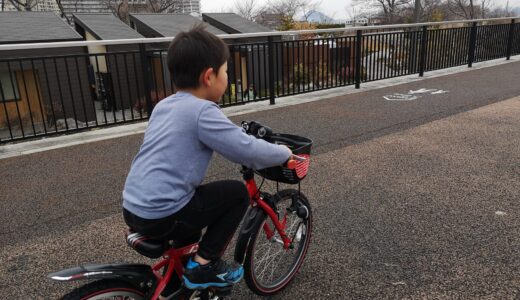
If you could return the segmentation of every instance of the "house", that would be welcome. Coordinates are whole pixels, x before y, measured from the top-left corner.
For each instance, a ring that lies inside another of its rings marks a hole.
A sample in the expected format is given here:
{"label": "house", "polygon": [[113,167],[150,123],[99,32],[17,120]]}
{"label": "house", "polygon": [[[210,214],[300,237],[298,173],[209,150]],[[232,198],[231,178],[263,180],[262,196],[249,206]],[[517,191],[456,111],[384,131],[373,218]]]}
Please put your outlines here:
{"label": "house", "polygon": [[283,23],[283,16],[282,14],[272,13],[262,12],[255,18],[255,22],[262,25],[277,31],[282,25]]}
{"label": "house", "polygon": [[258,23],[252,22],[234,13],[202,13],[202,20],[221,30],[229,34],[240,33],[249,33],[264,32],[268,32],[272,31],[271,29]]}
{"label": "house", "polygon": [[[253,87],[258,98],[267,97],[268,77],[268,64],[267,60],[268,54],[267,36],[255,37],[236,39],[226,39],[227,44],[236,45],[230,47],[235,58],[231,60],[228,66],[228,72],[232,86],[232,89],[236,89],[235,93],[238,99],[242,98],[243,91],[246,91],[249,87]],[[202,17],[204,21],[221,30],[229,34],[242,34],[264,32],[272,32],[273,30],[260,24],[248,20],[234,13],[203,13]],[[273,41],[280,42],[280,36],[274,36]],[[281,45],[278,42],[277,46]]]}
{"label": "house", "polygon": [[[198,24],[203,23],[203,21],[189,14],[130,14],[130,24],[134,29],[145,37],[151,38],[156,37],[173,37],[181,31],[188,30]],[[207,25],[206,30],[214,34],[225,34],[227,33],[211,25]]]}
{"label": "house", "polygon": [[[130,23],[133,28],[145,37],[149,38],[162,37],[173,37],[182,31],[188,30],[198,24],[203,23],[202,20],[188,14],[130,14]],[[174,92],[173,84],[168,70],[166,56],[167,58],[167,50],[169,43],[160,43],[158,44],[150,44],[148,53],[151,58],[151,64],[153,79],[152,89],[155,91],[151,95],[159,100]],[[214,34],[226,34],[225,32],[208,24],[205,24],[208,31]]]}
{"label": "house", "polygon": [[[123,45],[102,45],[88,46],[89,58],[88,66],[91,73],[90,80],[90,86],[94,88],[93,93],[104,109],[114,111],[131,108],[139,105],[140,99],[144,98],[143,75],[139,46],[135,44]],[[132,39],[143,38],[143,36],[134,30],[110,13],[97,13],[91,14],[84,13],[80,14],[73,14],[73,21],[77,32],[87,41],[96,40],[105,40]]]}
{"label": "house", "polygon": [[[58,131],[64,125],[67,129],[83,127],[88,122],[96,119],[87,76],[81,76],[87,74],[86,57],[86,47],[66,47],[64,48],[50,48],[19,50],[0,50],[0,107],[0,139],[5,138],[6,129],[13,139],[20,134],[23,137],[54,130]],[[74,41],[81,41],[82,37],[54,13],[50,12],[0,12],[0,45],[11,44]],[[68,119],[73,120],[69,125]],[[65,121],[60,124],[60,119]]]}

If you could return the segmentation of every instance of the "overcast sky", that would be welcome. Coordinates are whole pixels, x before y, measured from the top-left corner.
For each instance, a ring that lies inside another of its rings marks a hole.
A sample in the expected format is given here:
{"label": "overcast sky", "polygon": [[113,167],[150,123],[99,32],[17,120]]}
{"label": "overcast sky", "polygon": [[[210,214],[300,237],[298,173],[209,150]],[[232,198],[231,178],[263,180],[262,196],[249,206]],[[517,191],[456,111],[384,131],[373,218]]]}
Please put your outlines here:
{"label": "overcast sky", "polygon": [[[320,11],[331,17],[335,19],[346,19],[350,18],[349,13],[353,12],[350,7],[351,5],[351,0],[321,0]],[[202,12],[228,12],[232,10],[235,5],[235,1],[241,1],[239,0],[201,0],[201,8]],[[494,5],[505,6],[507,0],[490,0]],[[509,0],[510,7],[520,7],[520,0]],[[263,5],[269,1],[267,0],[256,0],[258,4]]]}

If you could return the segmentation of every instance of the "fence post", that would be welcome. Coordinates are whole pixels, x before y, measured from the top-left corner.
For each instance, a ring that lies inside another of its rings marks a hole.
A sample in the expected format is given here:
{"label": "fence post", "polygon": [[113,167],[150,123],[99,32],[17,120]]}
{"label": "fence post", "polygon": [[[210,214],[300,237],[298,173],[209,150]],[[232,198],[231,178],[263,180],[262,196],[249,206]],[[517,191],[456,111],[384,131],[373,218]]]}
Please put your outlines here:
{"label": "fence post", "polygon": [[475,56],[476,39],[477,29],[477,22],[473,22],[472,25],[470,33],[470,37],[468,53],[468,67],[472,67],[472,64],[474,60]]}
{"label": "fence post", "polygon": [[355,61],[355,88],[358,89],[360,88],[361,78],[361,59],[362,39],[362,32],[361,30],[357,30],[356,47],[355,56],[356,54]]}
{"label": "fence post", "polygon": [[427,26],[423,26],[422,30],[421,49],[420,56],[419,75],[421,77],[423,77],[425,68],[426,61],[427,47]]}
{"label": "fence post", "polygon": [[140,56],[141,60],[142,72],[144,88],[144,92],[148,117],[149,119],[154,108],[153,107],[151,97],[151,84],[150,80],[151,76],[151,69],[146,52],[146,49],[144,44],[139,44]]}
{"label": "fence post", "polygon": [[274,105],[275,103],[275,91],[274,72],[274,51],[273,46],[274,48],[273,38],[272,36],[268,36],[268,54],[269,76],[269,91],[270,105]]}
{"label": "fence post", "polygon": [[512,44],[513,40],[515,23],[515,19],[512,19],[511,21],[509,33],[508,38],[507,50],[506,55],[506,60],[510,60],[510,58],[512,50]]}

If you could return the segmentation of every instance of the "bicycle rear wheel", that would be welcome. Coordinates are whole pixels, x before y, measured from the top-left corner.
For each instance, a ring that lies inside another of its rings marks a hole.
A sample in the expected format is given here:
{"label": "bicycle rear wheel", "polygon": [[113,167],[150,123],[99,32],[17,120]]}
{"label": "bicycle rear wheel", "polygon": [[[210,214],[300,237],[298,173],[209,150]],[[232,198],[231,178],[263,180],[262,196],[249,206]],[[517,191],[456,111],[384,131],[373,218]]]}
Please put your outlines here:
{"label": "bicycle rear wheel", "polygon": [[77,288],[68,294],[62,297],[61,300],[117,300],[121,299],[128,300],[140,300],[145,299],[145,292],[138,288],[126,282],[117,280],[107,279],[92,282]]}
{"label": "bicycle rear wheel", "polygon": [[[253,229],[254,233],[247,248],[244,266],[245,273],[244,277],[249,288],[256,294],[266,296],[272,295],[278,292],[287,286],[301,267],[310,243],[312,228],[312,215],[310,205],[306,197],[298,191],[289,189],[278,192],[274,197],[279,217],[282,224],[285,220],[285,231],[289,239],[293,241],[293,247],[284,250],[282,239],[272,223],[271,219],[266,216],[263,222],[260,222],[257,228]],[[263,226],[266,225],[274,232],[273,236],[269,238]]]}

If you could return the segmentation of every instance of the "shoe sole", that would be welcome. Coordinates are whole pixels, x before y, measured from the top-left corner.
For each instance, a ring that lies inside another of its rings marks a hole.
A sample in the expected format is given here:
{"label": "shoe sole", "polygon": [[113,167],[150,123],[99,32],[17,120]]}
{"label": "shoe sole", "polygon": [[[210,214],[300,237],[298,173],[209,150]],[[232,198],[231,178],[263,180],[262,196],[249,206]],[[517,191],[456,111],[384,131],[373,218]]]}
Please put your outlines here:
{"label": "shoe sole", "polygon": [[210,287],[227,287],[231,286],[236,282],[230,283],[227,282],[223,283],[193,283],[188,280],[184,275],[183,277],[183,281],[185,286],[189,289],[199,290],[202,289],[206,289]]}
{"label": "shoe sole", "polygon": [[184,281],[184,285],[191,290],[201,290],[206,289],[210,287],[229,287],[237,283],[244,278],[244,275],[240,276],[237,280],[228,282],[218,282],[198,283],[194,283],[184,276],[183,274],[182,279]]}

